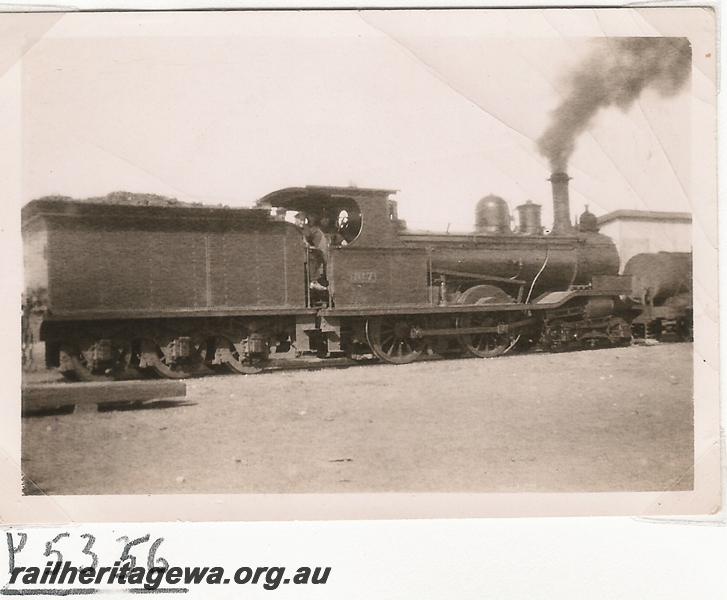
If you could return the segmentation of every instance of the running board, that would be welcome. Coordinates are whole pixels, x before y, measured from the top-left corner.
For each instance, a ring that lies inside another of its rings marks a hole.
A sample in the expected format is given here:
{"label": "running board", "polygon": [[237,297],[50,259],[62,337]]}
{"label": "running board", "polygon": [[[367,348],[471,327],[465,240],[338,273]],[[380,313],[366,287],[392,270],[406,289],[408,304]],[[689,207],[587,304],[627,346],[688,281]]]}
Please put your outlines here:
{"label": "running board", "polygon": [[421,304],[411,305],[399,305],[388,307],[376,306],[324,308],[319,311],[319,315],[325,317],[363,317],[397,315],[411,315],[424,314],[429,315],[504,312],[541,311],[555,309],[578,297],[613,297],[618,293],[596,290],[572,290],[566,291],[545,293],[529,304],[513,303],[491,304],[468,304],[426,305]]}

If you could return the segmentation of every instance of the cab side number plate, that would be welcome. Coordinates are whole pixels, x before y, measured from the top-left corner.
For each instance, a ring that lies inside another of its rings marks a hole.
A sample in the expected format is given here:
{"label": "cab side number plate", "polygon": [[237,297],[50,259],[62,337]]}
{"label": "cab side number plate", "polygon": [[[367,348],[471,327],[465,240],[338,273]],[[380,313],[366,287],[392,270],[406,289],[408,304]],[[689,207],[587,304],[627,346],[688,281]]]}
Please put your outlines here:
{"label": "cab side number plate", "polygon": [[377,271],[368,271],[358,270],[351,272],[351,282],[355,284],[369,284],[376,283],[377,279]]}

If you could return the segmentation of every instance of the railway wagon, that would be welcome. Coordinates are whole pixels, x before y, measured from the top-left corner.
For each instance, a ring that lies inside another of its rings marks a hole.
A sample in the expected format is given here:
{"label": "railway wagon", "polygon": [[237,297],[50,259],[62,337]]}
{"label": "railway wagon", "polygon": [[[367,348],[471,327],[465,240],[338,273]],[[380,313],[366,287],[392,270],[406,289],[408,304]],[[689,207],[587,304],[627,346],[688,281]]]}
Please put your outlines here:
{"label": "railway wagon", "polygon": [[[197,206],[127,206],[95,200],[39,199],[23,208],[23,231],[26,259],[26,297],[44,308],[35,311],[48,365],[58,366],[65,375],[83,379],[133,378],[149,372],[166,377],[190,377],[222,368],[243,373],[259,372],[273,355],[297,356],[308,351],[323,357],[343,354],[355,358],[372,354],[389,363],[408,363],[431,351],[455,350],[482,357],[501,355],[525,337],[555,348],[570,342],[621,343],[629,338],[628,325],[617,314],[617,303],[626,286],[616,274],[618,258],[612,241],[585,226],[579,231],[563,227],[549,235],[538,232],[479,231],[463,236],[409,233],[398,217],[392,190],[309,186],[279,190],[262,198],[255,208],[232,209]],[[325,224],[324,278],[316,278],[312,264],[319,264],[322,251],[307,244],[296,222]]]}
{"label": "railway wagon", "polygon": [[654,339],[675,340],[692,338],[692,254],[681,252],[640,253],[629,259],[624,268],[624,276],[632,281],[632,291],[629,296],[632,302],[630,308],[633,314],[632,325],[634,336],[640,339]]}

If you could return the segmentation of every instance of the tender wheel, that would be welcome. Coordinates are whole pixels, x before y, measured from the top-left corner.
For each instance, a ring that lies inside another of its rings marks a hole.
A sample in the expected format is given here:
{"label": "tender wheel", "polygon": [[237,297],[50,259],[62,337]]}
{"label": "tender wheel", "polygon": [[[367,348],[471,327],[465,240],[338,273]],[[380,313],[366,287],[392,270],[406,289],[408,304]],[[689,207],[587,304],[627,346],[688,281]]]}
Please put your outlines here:
{"label": "tender wheel", "polygon": [[394,364],[405,364],[413,362],[419,358],[424,351],[426,345],[424,340],[411,337],[411,331],[418,324],[411,317],[401,316],[392,316],[390,317],[373,317],[368,319],[366,323],[366,337],[373,354],[383,361]]}
{"label": "tender wheel", "polygon": [[60,371],[67,379],[79,381],[107,381],[138,378],[142,375],[132,364],[133,354],[130,341],[119,339],[99,339],[85,338],[76,343],[70,343],[62,344],[60,348]]}
{"label": "tender wheel", "polygon": [[202,341],[188,337],[166,337],[159,341],[148,339],[141,340],[139,350],[139,367],[148,369],[160,377],[172,379],[180,379],[200,376],[209,374],[210,370],[204,363],[203,357],[204,345]]}
{"label": "tender wheel", "polygon": [[254,374],[261,372],[268,362],[265,356],[251,354],[247,352],[245,339],[235,344],[229,337],[222,335],[217,335],[208,341],[208,349],[207,364],[213,366],[221,366],[231,373]]}

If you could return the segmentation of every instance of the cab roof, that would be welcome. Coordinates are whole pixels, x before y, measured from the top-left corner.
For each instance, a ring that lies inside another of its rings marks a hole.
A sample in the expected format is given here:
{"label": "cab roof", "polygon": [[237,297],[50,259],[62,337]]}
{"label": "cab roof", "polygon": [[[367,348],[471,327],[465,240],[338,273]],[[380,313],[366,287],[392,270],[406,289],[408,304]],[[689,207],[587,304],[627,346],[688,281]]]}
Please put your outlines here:
{"label": "cab roof", "polygon": [[306,186],[285,188],[268,194],[257,201],[256,207],[278,207],[292,210],[305,211],[332,206],[340,207],[348,201],[353,201],[372,198],[386,198],[397,190],[369,188],[324,186]]}

